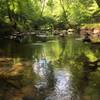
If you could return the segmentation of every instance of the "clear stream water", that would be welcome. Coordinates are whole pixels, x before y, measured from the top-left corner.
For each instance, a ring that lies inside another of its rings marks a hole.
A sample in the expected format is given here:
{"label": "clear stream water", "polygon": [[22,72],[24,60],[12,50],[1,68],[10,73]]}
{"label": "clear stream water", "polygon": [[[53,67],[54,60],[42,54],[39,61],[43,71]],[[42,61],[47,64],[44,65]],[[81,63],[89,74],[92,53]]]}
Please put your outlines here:
{"label": "clear stream water", "polygon": [[[20,87],[16,89],[13,85],[7,83],[0,78],[0,100],[100,100],[100,66],[99,68],[100,62],[96,62],[100,57],[100,45],[98,44],[85,43],[81,42],[83,41],[77,40],[73,37],[64,37],[62,38],[58,38],[45,42],[40,42],[38,41],[34,43],[30,42],[31,43],[22,43],[22,44],[9,41],[8,40],[4,42],[4,41],[0,42],[0,59],[12,59],[8,62],[1,62],[4,64],[0,64],[0,68],[2,66],[6,68],[8,68],[16,64],[23,64],[23,69],[20,73],[22,76],[17,79],[13,80],[13,84],[17,85]],[[21,86],[18,84],[21,83]]]}

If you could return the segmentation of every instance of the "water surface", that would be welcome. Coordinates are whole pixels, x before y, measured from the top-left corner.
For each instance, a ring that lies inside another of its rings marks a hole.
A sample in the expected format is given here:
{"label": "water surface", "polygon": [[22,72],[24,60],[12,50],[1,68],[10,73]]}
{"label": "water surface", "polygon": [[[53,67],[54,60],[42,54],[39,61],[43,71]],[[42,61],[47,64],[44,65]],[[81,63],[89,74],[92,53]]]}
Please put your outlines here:
{"label": "water surface", "polygon": [[22,43],[22,44],[10,41],[1,41],[0,44],[0,100],[100,100],[100,49],[100,45],[98,44],[85,43],[81,42],[83,41],[77,40],[73,37],[66,37],[61,38],[56,38],[56,39],[45,42],[26,43]]}

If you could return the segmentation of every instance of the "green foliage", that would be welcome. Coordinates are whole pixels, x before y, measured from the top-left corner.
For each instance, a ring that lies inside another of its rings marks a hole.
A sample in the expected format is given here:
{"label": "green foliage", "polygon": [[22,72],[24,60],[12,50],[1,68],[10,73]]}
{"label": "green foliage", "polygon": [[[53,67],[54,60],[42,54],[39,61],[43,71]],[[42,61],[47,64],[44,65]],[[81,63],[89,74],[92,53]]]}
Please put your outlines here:
{"label": "green foliage", "polygon": [[[65,26],[69,24],[79,24],[91,21],[92,15],[93,17],[98,9],[98,0],[0,0],[0,23],[9,25],[10,26],[16,31],[28,31],[35,27],[36,26],[41,28],[43,25],[44,27],[46,26],[50,27],[54,25],[55,22],[62,23],[66,24],[65,25]],[[5,27],[7,26],[5,25],[4,25]]]}
{"label": "green foliage", "polygon": [[31,26],[35,29],[39,29],[43,27],[43,26],[47,26],[48,25],[50,27],[54,25],[55,21],[55,20],[50,17],[46,16],[42,16],[44,17],[40,17],[36,19],[35,18],[32,22],[32,25]]}

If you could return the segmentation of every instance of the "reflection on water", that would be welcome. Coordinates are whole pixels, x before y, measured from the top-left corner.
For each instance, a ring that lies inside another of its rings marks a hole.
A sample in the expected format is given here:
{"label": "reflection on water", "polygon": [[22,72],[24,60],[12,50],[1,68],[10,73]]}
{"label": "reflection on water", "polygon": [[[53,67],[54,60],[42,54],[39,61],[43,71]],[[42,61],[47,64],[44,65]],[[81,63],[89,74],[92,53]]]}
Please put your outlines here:
{"label": "reflection on water", "polygon": [[[70,72],[67,71],[69,70],[64,69],[66,70],[62,69],[58,69],[60,70],[55,70],[55,72],[51,74],[54,74],[53,80],[54,80],[53,90],[49,97],[48,97],[44,100],[71,100],[72,91],[71,88],[72,90],[71,83],[71,76]],[[47,60],[43,58],[42,59],[36,60],[32,67],[33,67],[33,71],[34,71],[36,75],[38,75],[41,79],[40,78],[38,82],[37,80],[36,86],[35,84],[36,88],[38,88],[39,90],[43,89],[42,90],[46,88],[47,88],[49,79],[50,77],[48,76],[53,76],[53,75],[51,75],[50,71],[51,73],[51,71],[48,65],[49,64]]]}
{"label": "reflection on water", "polygon": [[71,88],[72,90],[71,81],[71,74],[68,72],[64,70],[56,70],[55,75],[55,81],[54,90],[52,92],[49,96],[50,97],[48,97],[44,100],[73,100],[71,99],[72,97],[72,92]]}
{"label": "reflection on water", "polygon": [[[73,36],[72,38],[70,35],[70,37],[57,39],[43,43],[20,44],[9,41],[4,41],[0,42],[0,94],[0,100],[23,100],[26,98],[34,98],[34,100],[100,100],[100,49],[100,45],[94,44],[85,44],[81,42],[83,41],[75,40]],[[29,100],[31,99],[27,99],[25,100]]]}
{"label": "reflection on water", "polygon": [[33,69],[36,74],[37,74],[42,78],[46,78],[46,76],[47,76],[49,72],[48,63],[46,59],[44,58],[45,59],[40,59],[37,61],[36,59],[36,61],[33,65]]}
{"label": "reflection on water", "polygon": [[[52,72],[49,66],[49,62],[44,58],[40,58],[38,61],[37,58],[32,66],[33,67],[33,71],[36,75],[40,77],[38,81],[37,81],[35,86],[39,89],[43,88],[47,88],[47,87],[49,84],[50,78],[52,75],[51,74]],[[52,78],[53,78],[53,77],[52,76]]]}
{"label": "reflection on water", "polygon": [[55,90],[58,95],[61,94],[59,95],[63,94],[61,95],[66,95],[70,96],[70,89],[71,79],[70,74],[63,71],[59,71],[58,74],[57,72],[55,76],[56,80]]}

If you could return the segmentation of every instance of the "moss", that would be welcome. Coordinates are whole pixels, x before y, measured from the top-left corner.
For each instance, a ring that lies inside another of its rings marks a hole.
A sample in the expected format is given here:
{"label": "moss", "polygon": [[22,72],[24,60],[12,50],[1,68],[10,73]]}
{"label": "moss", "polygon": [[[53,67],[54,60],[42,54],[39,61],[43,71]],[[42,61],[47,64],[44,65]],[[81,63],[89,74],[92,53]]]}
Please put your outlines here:
{"label": "moss", "polygon": [[82,23],[81,28],[100,28],[100,23],[95,23],[91,24],[83,24]]}

